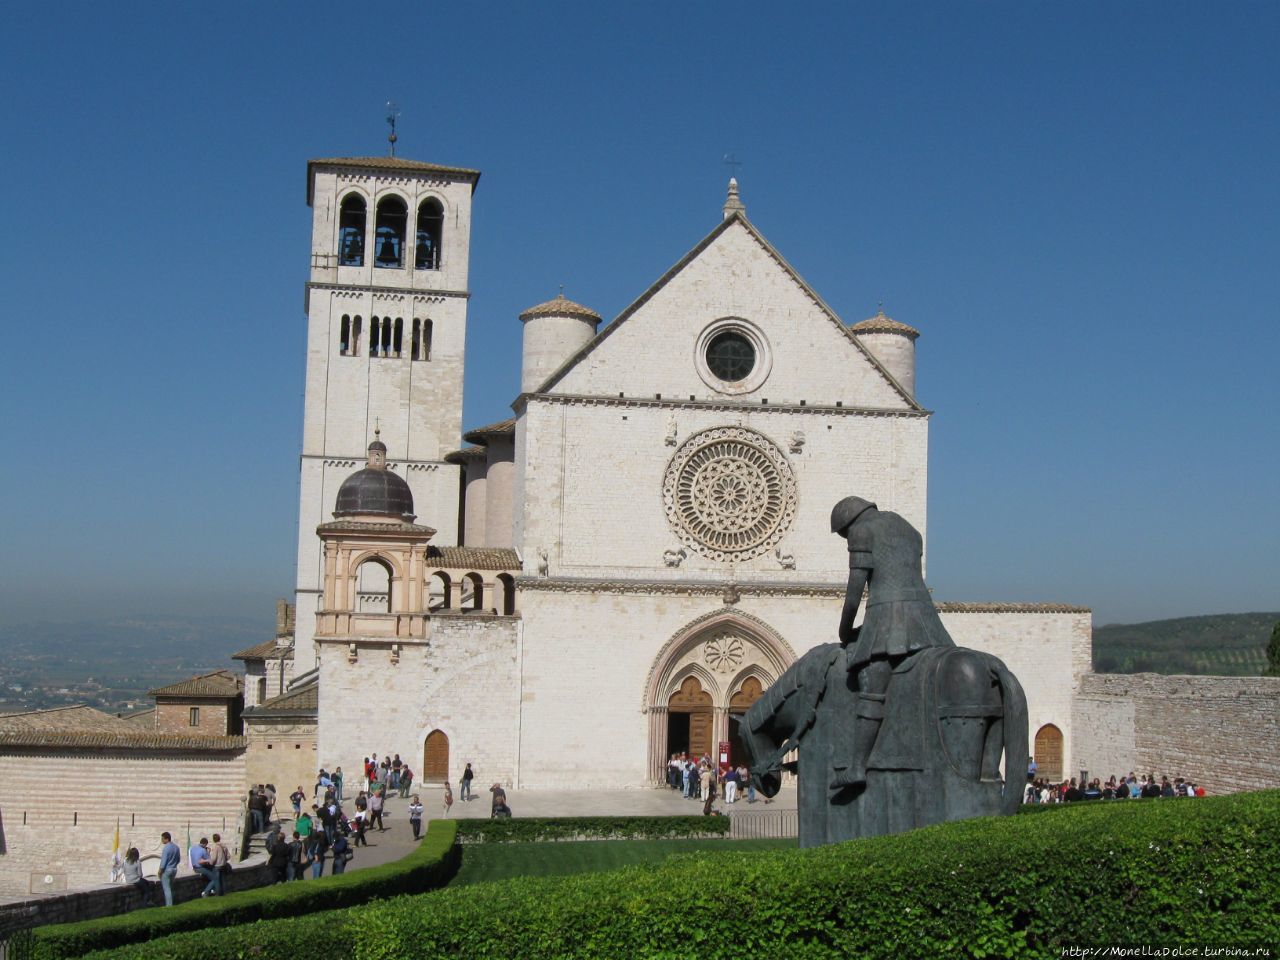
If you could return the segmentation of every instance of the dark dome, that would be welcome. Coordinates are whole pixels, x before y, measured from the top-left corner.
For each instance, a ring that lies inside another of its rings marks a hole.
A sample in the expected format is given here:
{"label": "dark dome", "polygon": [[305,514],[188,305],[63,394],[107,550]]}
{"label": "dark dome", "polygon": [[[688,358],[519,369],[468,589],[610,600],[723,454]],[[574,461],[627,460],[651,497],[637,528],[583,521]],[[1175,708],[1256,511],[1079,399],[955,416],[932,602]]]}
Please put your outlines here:
{"label": "dark dome", "polygon": [[412,520],[414,513],[413,496],[408,484],[401,476],[384,468],[369,467],[353,474],[344,481],[338,491],[334,516],[375,515],[407,520]]}

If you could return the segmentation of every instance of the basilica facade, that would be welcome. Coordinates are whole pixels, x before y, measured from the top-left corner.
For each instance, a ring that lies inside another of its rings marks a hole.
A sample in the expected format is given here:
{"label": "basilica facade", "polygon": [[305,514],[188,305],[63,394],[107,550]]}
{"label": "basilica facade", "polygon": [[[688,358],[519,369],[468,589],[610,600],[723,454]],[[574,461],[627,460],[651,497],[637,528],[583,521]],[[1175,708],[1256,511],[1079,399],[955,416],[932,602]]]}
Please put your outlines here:
{"label": "basilica facade", "polygon": [[[392,750],[414,762],[421,781],[456,780],[468,761],[482,779],[528,788],[637,787],[658,781],[671,752],[727,752],[737,761],[739,717],[786,667],[812,646],[833,640],[847,578],[847,552],[827,524],[833,504],[854,494],[902,515],[927,537],[928,411],[916,397],[916,329],[883,315],[845,324],[749,220],[735,182],[705,237],[673,239],[673,258],[693,239],[693,246],[612,321],[562,295],[521,313],[522,376],[511,392],[512,418],[461,434],[471,208],[478,172],[394,158],[337,158],[309,163],[307,194],[313,216],[295,628],[287,657],[278,655],[272,683],[246,684],[246,727],[304,689],[312,693],[315,763],[353,770],[369,752]],[[1072,702],[1090,663],[1090,611],[1063,604],[939,603],[954,641],[1002,657],[1025,686],[1040,770],[1072,768]]]}

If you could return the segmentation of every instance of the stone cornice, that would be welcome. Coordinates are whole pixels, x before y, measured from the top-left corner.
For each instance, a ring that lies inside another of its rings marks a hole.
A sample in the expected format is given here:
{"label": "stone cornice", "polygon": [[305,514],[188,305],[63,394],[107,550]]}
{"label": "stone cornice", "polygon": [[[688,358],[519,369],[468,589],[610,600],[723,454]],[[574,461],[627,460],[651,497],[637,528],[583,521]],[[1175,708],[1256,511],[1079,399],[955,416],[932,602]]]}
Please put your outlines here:
{"label": "stone cornice", "polygon": [[307,290],[325,290],[356,295],[364,295],[406,297],[421,300],[460,298],[468,301],[471,296],[470,291],[447,290],[420,290],[407,288],[365,284],[352,284],[311,280],[306,283]]}
{"label": "stone cornice", "polygon": [[[843,598],[846,588],[845,582],[740,581],[680,579],[669,580],[577,577],[547,577],[523,576],[516,579],[517,588],[522,591],[570,593],[600,593],[645,595],[720,596],[728,606],[736,603],[740,598],[801,596]],[[965,602],[941,601],[934,604],[939,613],[1001,613],[1086,614],[1091,612],[1090,608],[1065,604],[1022,602]]]}
{"label": "stone cornice", "polygon": [[932,415],[932,411],[923,409],[854,407],[824,404],[776,403],[755,403],[717,399],[703,399],[693,400],[673,398],[641,397],[619,397],[569,394],[521,393],[512,404],[512,408],[518,415],[523,413],[531,400],[566,405],[626,407],[680,408],[733,413],[762,413],[813,414],[845,416],[927,418]]}
{"label": "stone cornice", "polygon": [[732,582],[721,579],[710,580],[678,579],[669,580],[577,577],[540,577],[526,576],[516,578],[517,589],[523,591],[539,591],[569,593],[602,593],[656,595],[719,596],[728,604],[735,603],[740,596],[804,596],[839,597],[844,595],[845,586],[844,582],[836,583],[769,581]]}

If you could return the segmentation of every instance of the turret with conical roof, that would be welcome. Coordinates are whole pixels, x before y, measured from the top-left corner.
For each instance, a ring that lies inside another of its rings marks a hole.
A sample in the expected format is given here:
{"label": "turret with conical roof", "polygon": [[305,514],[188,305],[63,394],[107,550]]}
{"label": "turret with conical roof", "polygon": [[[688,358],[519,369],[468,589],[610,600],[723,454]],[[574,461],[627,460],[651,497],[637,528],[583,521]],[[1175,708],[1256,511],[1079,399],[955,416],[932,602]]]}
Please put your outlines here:
{"label": "turret with conical roof", "polygon": [[602,318],[596,311],[566,298],[562,290],[556,298],[525,310],[519,318],[524,325],[521,392],[535,392],[565,361],[592,339]]}
{"label": "turret with conical roof", "polygon": [[915,341],[920,332],[914,328],[886,316],[881,308],[876,315],[853,325],[850,330],[904,389],[909,394],[914,398],[915,358]]}

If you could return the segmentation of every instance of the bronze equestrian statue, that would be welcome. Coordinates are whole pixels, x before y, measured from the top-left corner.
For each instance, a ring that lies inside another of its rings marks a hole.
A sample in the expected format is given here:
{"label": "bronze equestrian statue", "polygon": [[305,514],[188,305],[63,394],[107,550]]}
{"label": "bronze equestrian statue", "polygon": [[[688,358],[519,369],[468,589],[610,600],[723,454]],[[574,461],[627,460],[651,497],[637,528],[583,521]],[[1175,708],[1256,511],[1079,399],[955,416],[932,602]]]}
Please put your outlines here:
{"label": "bronze equestrian statue", "polygon": [[[742,733],[756,787],[768,797],[777,793],[783,768],[797,772],[800,845],[809,846],[905,830],[946,820],[1014,812],[1022,796],[1022,771],[1027,755],[1028,720],[1025,696],[1017,680],[997,657],[956,646],[943,625],[921,576],[922,537],[904,518],[860,498],[849,496],[836,505],[831,516],[831,530],[848,540],[850,575],[836,643],[821,644],[797,660],[747,712]],[[868,599],[863,624],[853,626],[865,591]],[[794,749],[799,760],[786,760]]]}

